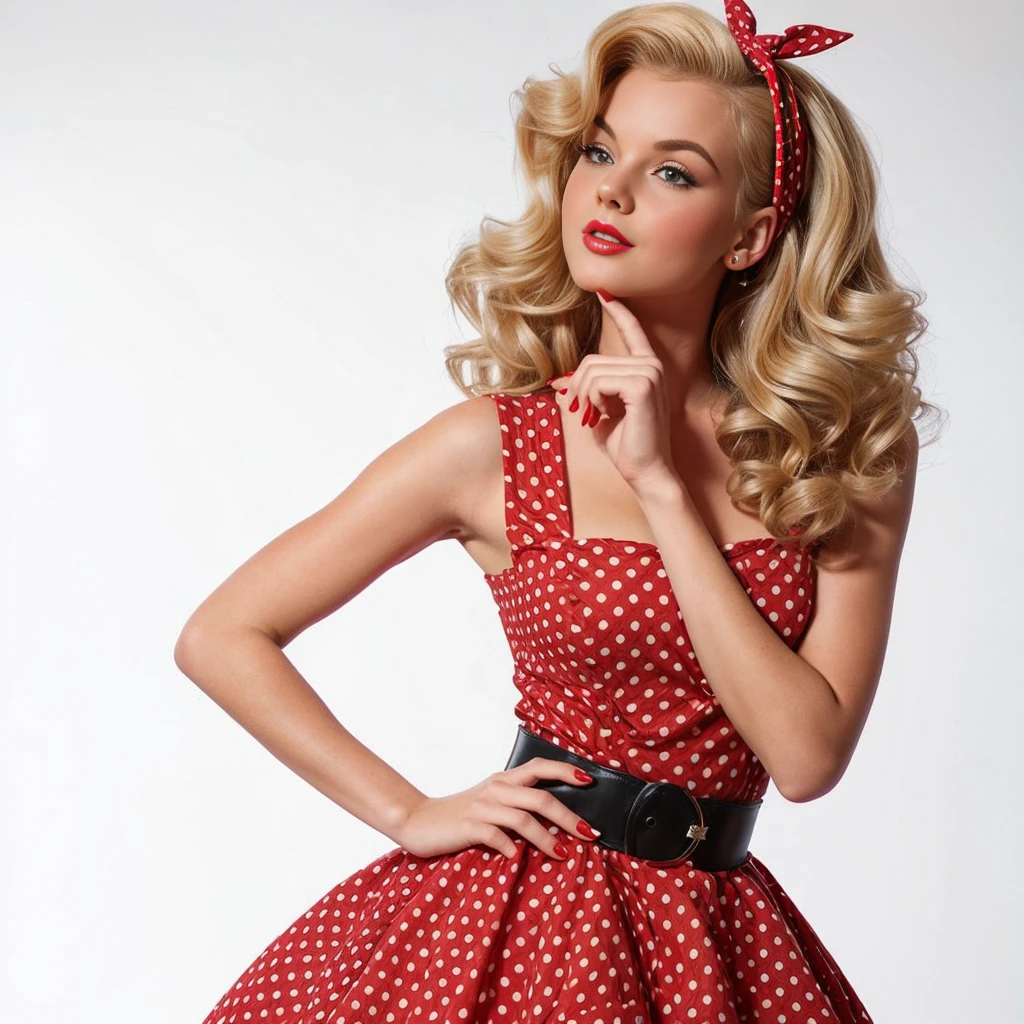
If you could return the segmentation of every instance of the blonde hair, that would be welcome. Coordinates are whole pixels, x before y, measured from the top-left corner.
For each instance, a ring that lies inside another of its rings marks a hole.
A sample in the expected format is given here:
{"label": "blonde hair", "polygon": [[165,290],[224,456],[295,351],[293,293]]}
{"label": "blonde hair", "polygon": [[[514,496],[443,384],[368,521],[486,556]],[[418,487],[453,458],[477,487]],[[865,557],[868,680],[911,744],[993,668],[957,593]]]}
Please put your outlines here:
{"label": "blonde hair", "polygon": [[[920,413],[938,412],[915,384],[920,368],[913,344],[929,326],[919,310],[924,293],[897,283],[886,262],[876,228],[877,171],[869,149],[845,104],[791,59],[777,64],[796,89],[808,136],[804,195],[786,229],[756,266],[756,277],[745,289],[727,272],[716,302],[708,347],[715,379],[728,395],[726,413],[716,429],[718,444],[734,466],[726,487],[735,506],[756,513],[773,538],[790,543],[794,531],[808,547],[819,547],[853,516],[852,500],[882,493],[897,483],[904,468],[899,443]],[[574,284],[562,247],[560,201],[584,136],[615,80],[631,68],[645,68],[667,78],[701,79],[720,89],[729,103],[744,182],[737,200],[737,219],[771,204],[774,167],[774,115],[765,78],[747,64],[725,22],[689,4],[653,4],[623,9],[601,22],[587,43],[581,72],[543,80],[530,77],[515,94],[522,104],[515,125],[517,150],[527,185],[527,209],[516,222],[484,217],[478,240],[461,247],[445,276],[449,298],[480,333],[480,338],[445,348],[446,370],[464,394],[531,393],[555,375],[570,371],[598,344],[602,315],[598,298]],[[463,363],[470,366],[471,382],[463,383]]]}

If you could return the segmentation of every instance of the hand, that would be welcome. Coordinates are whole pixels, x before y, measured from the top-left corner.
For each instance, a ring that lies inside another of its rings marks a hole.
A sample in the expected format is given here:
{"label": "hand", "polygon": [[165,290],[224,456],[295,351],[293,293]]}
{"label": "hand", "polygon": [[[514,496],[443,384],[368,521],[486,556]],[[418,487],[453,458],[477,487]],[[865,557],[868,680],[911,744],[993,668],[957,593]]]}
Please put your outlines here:
{"label": "hand", "polygon": [[[671,453],[670,418],[663,383],[663,365],[650,344],[638,320],[619,299],[606,300],[598,295],[618,327],[629,354],[625,356],[587,354],[566,383],[566,399],[569,410],[581,412],[583,424],[594,427],[595,436],[627,483],[636,491],[649,485],[657,485],[676,476]],[[561,378],[552,378],[556,389]]]}
{"label": "hand", "polygon": [[410,812],[395,836],[396,842],[416,856],[427,858],[456,851],[475,844],[484,844],[512,858],[518,849],[504,829],[511,829],[556,859],[565,859],[567,852],[555,836],[529,812],[537,812],[576,837],[594,838],[576,828],[582,819],[548,791],[532,787],[539,779],[552,779],[584,786],[588,781],[575,775],[576,766],[560,760],[536,757],[507,770],[494,773],[474,787],[453,795],[439,798],[427,797]]}

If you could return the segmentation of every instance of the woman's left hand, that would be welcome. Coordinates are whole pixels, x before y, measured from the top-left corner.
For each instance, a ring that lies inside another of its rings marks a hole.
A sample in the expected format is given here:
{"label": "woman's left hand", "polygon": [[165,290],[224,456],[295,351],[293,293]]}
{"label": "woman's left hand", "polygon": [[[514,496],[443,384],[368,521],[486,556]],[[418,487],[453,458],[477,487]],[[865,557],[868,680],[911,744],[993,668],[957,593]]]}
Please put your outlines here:
{"label": "woman's left hand", "polygon": [[584,425],[593,425],[595,436],[622,476],[635,492],[657,486],[676,475],[671,453],[670,416],[663,381],[663,366],[635,316],[622,302],[614,298],[606,302],[602,296],[601,301],[615,322],[629,354],[625,356],[587,354],[570,377],[552,377],[553,386],[565,380],[567,408],[577,399],[576,411],[580,413]]}

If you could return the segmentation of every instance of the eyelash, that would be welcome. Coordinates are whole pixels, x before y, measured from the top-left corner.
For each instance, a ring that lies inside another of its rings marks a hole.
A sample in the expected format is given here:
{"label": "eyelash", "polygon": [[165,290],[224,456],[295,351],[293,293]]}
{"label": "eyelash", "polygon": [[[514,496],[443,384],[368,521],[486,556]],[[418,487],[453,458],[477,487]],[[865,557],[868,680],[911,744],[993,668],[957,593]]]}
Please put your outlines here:
{"label": "eyelash", "polygon": [[[684,182],[673,182],[662,179],[669,187],[687,189],[694,187],[697,183],[686,169],[674,164],[665,163],[658,168],[655,173],[664,169],[670,169],[675,170],[682,174],[685,180]],[[607,153],[605,147],[592,143],[576,146],[580,153],[587,157],[587,162],[593,164],[598,162],[589,159],[589,153],[596,151]]]}

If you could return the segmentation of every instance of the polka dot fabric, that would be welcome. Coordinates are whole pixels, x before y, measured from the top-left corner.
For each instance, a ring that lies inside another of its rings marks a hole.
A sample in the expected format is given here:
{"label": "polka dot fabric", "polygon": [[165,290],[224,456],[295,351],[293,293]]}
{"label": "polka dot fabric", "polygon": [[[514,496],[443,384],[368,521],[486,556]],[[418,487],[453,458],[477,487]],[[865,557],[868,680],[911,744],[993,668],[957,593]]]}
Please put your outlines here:
{"label": "polka dot fabric", "polygon": [[[516,835],[513,858],[478,844],[444,856],[420,858],[397,846],[339,883],[268,944],[209,1013],[203,1024],[276,1021],[291,1024],[349,1024],[417,1022],[520,1024],[871,1024],[871,1019],[826,948],[767,867],[751,853],[738,868],[714,872],[696,870],[689,860],[664,867],[568,834],[542,819],[570,851],[567,860],[557,860]],[[559,407],[549,391],[523,396],[493,395],[503,439],[507,533],[513,565],[500,573],[485,574],[511,647],[518,699],[514,717],[544,738],[591,759],[648,778],[684,785],[696,795],[747,801],[763,796],[769,777],[721,709],[700,668],[654,544],[572,536]],[[794,647],[811,619],[815,569],[807,553],[766,538],[726,544],[721,551],[761,614]]]}
{"label": "polka dot fabric", "polygon": [[744,0],[724,0],[727,24],[740,50],[765,78],[772,98],[775,118],[775,174],[772,204],[778,209],[778,220],[773,240],[779,237],[790,219],[803,192],[806,133],[801,117],[797,95],[789,78],[783,75],[785,91],[780,89],[775,60],[811,55],[833,47],[851,38],[853,33],[831,29],[815,24],[801,24],[790,26],[781,34],[756,34],[756,17]]}

